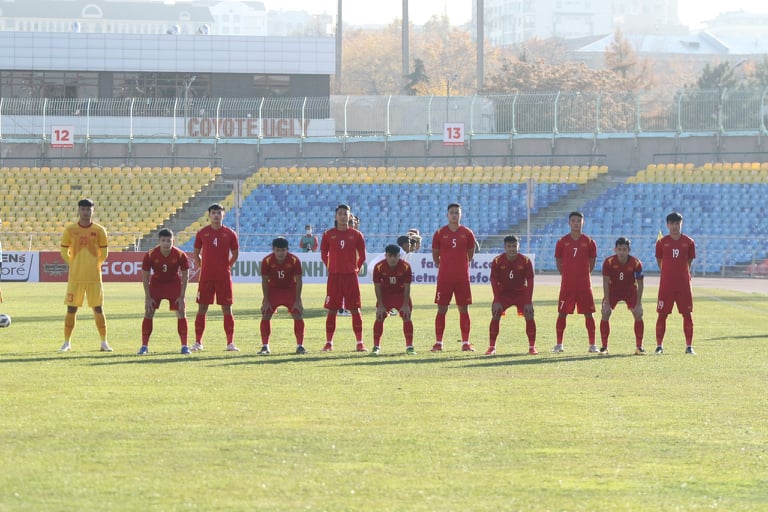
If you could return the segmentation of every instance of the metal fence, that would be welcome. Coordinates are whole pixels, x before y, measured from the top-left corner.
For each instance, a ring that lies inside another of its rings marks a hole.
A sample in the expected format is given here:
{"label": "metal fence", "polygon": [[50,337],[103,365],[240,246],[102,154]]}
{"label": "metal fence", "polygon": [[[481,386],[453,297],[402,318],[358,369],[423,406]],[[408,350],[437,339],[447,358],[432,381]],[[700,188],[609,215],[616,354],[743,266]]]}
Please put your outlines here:
{"label": "metal fence", "polygon": [[493,135],[670,132],[674,133],[721,132],[766,134],[766,90],[679,91],[671,100],[662,100],[648,95],[628,93],[523,93],[464,97],[458,96],[347,96],[284,98],[0,98],[0,140],[18,138],[48,138],[53,125],[71,125],[77,138],[149,138],[240,139],[334,137],[342,139],[371,136],[441,136],[445,123],[462,123],[467,136]]}

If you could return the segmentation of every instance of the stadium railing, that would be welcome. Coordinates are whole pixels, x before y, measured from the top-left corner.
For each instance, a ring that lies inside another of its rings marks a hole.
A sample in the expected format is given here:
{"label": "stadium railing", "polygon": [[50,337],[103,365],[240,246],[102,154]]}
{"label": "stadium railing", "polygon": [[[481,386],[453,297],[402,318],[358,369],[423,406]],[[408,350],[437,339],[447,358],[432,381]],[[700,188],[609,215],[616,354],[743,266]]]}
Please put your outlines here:
{"label": "stadium railing", "polygon": [[584,133],[598,135],[656,133],[731,133],[766,134],[766,91],[762,89],[733,91],[681,90],[666,100],[639,93],[609,93],[593,94],[577,92],[537,93],[520,92],[508,95],[460,96],[346,96],[282,98],[3,98],[0,102],[0,139],[48,139],[51,124],[71,126],[78,141],[101,139],[190,138],[201,140],[239,139],[248,143],[258,143],[265,138],[341,138],[348,140],[366,137],[415,136],[442,139],[444,124],[463,124],[466,137],[525,134],[546,136]]}

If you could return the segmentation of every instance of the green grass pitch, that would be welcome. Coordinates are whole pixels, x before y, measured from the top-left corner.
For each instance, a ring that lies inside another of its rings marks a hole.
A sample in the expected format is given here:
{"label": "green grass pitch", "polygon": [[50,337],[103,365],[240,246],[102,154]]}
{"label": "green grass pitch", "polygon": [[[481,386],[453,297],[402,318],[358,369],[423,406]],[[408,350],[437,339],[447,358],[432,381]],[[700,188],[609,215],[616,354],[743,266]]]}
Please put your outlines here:
{"label": "green grass pitch", "polygon": [[[258,357],[260,285],[235,285],[236,342],[243,351],[226,353],[220,311],[211,308],[203,353],[180,356],[174,318],[165,305],[156,317],[150,357],[137,357],[144,295],[140,284],[107,284],[105,309],[113,353],[100,353],[91,310],[81,308],[70,354],[56,353],[62,341],[64,284],[2,283],[5,300],[0,309],[14,318],[12,326],[0,332],[0,511],[174,511],[178,510],[291,511],[509,511],[765,510],[768,505],[768,413],[766,404],[768,295],[695,288],[695,356],[685,356],[680,315],[669,317],[665,356],[635,356],[630,313],[621,305],[613,315],[610,357],[588,354],[583,318],[569,316],[564,354],[553,354],[556,287],[539,285],[534,293],[540,356],[527,356],[523,320],[510,313],[502,320],[497,356],[484,358],[490,314],[490,288],[474,287],[475,303],[471,308],[474,354],[461,353],[456,308],[448,311],[445,353],[432,355],[434,315],[433,286],[414,286],[415,357],[405,356],[400,318],[387,319],[380,357],[355,353],[350,318],[339,318],[334,353],[320,353],[324,340],[323,285],[305,285],[307,356],[294,356],[293,323],[284,311],[273,319],[272,356]],[[645,293],[646,348],[654,349],[654,287]],[[363,287],[365,340],[372,345],[373,289]],[[195,310],[193,284],[188,293],[190,331]]]}

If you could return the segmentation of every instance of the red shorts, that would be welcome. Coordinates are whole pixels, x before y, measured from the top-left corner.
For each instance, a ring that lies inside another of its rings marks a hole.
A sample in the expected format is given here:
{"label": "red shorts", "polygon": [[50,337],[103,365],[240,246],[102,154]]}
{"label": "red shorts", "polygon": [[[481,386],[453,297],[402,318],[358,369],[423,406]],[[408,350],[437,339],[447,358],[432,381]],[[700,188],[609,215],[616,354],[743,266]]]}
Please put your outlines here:
{"label": "red shorts", "polygon": [[636,307],[637,303],[637,292],[635,291],[628,295],[619,295],[615,296],[612,293],[609,303],[611,310],[615,309],[618,303],[619,302],[624,301],[626,304],[628,309],[632,310]]}
{"label": "red shorts", "polygon": [[563,314],[573,314],[575,309],[578,314],[595,313],[595,305],[591,287],[578,290],[565,290],[561,288],[558,300],[558,313]]}
{"label": "red shorts", "polygon": [[438,279],[437,283],[434,303],[440,305],[446,306],[450,304],[452,297],[455,297],[455,302],[457,306],[464,306],[472,304],[472,295],[469,280],[455,281],[447,281]]}
{"label": "red shorts", "polygon": [[[396,294],[383,294],[383,307],[388,311],[393,309],[400,310],[403,306],[404,301],[404,297],[402,293]],[[412,302],[409,301],[409,305],[410,305],[412,309]],[[377,302],[376,306],[379,307],[379,303]]]}
{"label": "red shorts", "polygon": [[153,301],[153,307],[155,310],[159,308],[162,301],[167,299],[169,302],[171,311],[178,311],[178,303],[175,301],[179,298],[181,291],[181,283],[160,283],[154,284],[150,283],[149,290],[150,296]]}
{"label": "red shorts", "polygon": [[233,305],[233,288],[231,279],[220,279],[218,280],[208,280],[199,282],[197,297],[196,303],[209,305],[214,303],[215,296],[215,303],[221,305]]}
{"label": "red shorts", "polygon": [[342,308],[342,302],[346,309],[359,309],[361,306],[361,300],[359,283],[357,274],[329,274],[327,281],[327,295],[325,301],[324,308],[331,310],[337,310]]}
{"label": "red shorts", "polygon": [[295,290],[286,288],[282,289],[278,289],[270,290],[269,293],[270,303],[272,308],[272,312],[276,311],[278,307],[283,306],[288,309],[289,312],[294,313],[294,306],[296,302],[296,295]]}
{"label": "red shorts", "polygon": [[512,306],[516,306],[518,316],[523,316],[524,312],[524,306],[529,303],[527,296],[527,293],[505,293],[498,297],[494,297],[493,303],[499,303],[502,305],[503,311],[505,311]]}
{"label": "red shorts", "polygon": [[673,304],[676,303],[678,312],[681,314],[689,313],[693,311],[693,302],[691,289],[689,288],[684,290],[668,291],[661,289],[659,291],[657,305],[657,313],[670,314],[673,308]]}

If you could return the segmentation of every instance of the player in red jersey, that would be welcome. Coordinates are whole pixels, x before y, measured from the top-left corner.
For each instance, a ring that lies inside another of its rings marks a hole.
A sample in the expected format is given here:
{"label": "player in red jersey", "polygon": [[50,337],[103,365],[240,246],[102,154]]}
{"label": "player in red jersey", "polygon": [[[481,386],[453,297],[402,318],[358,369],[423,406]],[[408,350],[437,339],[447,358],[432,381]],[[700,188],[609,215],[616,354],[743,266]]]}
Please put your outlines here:
{"label": "player in red jersey", "polygon": [[666,329],[667,316],[672,312],[673,304],[676,303],[678,311],[683,317],[683,329],[686,345],[685,354],[696,355],[692,347],[694,326],[692,317],[693,305],[690,270],[692,262],[696,258],[695,241],[682,233],[683,216],[675,211],[665,217],[669,234],[656,241],[655,256],[660,269],[660,283],[658,292],[656,334],[657,347],[655,353],[663,355],[663,341]]}
{"label": "player in red jersey", "polygon": [[518,316],[524,316],[526,325],[525,329],[528,340],[528,353],[532,355],[539,354],[535,347],[536,333],[536,324],[534,318],[534,309],[532,303],[532,296],[534,285],[534,274],[532,262],[527,256],[519,253],[519,239],[513,235],[504,237],[504,252],[492,260],[490,275],[491,285],[493,291],[492,314],[489,330],[490,345],[485,355],[495,355],[495,347],[500,328],[500,322],[502,314],[513,305],[517,307]]}
{"label": "player in red jersey", "polygon": [[322,351],[332,351],[338,311],[344,306],[351,312],[353,331],[356,337],[356,351],[361,352],[367,351],[362,339],[363,331],[362,318],[360,309],[361,303],[358,274],[367,257],[364,237],[358,230],[349,226],[350,206],[342,204],[335,209],[335,227],[323,232],[320,248],[321,258],[327,268],[328,275],[327,284],[327,294],[324,306],[327,310],[326,327],[326,343]]}
{"label": "player in red jersey", "polygon": [[137,355],[147,355],[149,340],[153,330],[153,320],[155,313],[163,300],[168,300],[171,311],[175,311],[177,315],[177,330],[181,343],[181,354],[190,354],[187,340],[188,330],[185,296],[189,273],[189,262],[186,253],[174,246],[174,235],[170,229],[164,228],[158,232],[159,244],[145,254],[142,263],[142,273],[145,298],[145,313],[141,330],[143,343]]}
{"label": "player in red jersey", "polygon": [[195,335],[196,341],[191,350],[196,351],[204,350],[202,340],[206,324],[207,308],[216,301],[221,307],[228,351],[239,351],[233,341],[235,321],[232,310],[233,300],[233,289],[231,269],[239,257],[239,243],[237,235],[234,231],[223,225],[224,209],[221,204],[215,203],[208,207],[209,225],[199,230],[194,240],[194,255],[200,269],[200,274],[197,297],[198,311],[195,320]]}
{"label": "player in red jersey", "polygon": [[581,212],[574,211],[569,214],[569,221],[570,233],[558,240],[555,250],[556,267],[561,275],[561,282],[558,303],[558,317],[556,323],[556,344],[552,351],[556,353],[563,352],[563,338],[566,326],[567,316],[576,310],[580,314],[584,314],[589,343],[589,352],[598,352],[595,342],[595,322],[593,315],[595,308],[590,275],[595,265],[597,254],[596,242],[583,233],[584,217]]}
{"label": "player in red jersey", "polygon": [[263,299],[261,307],[262,318],[260,324],[260,330],[262,345],[259,355],[267,355],[271,353],[269,343],[271,331],[271,318],[278,307],[283,306],[288,309],[294,321],[294,332],[296,339],[296,354],[307,354],[303,344],[304,333],[303,306],[301,297],[302,285],[302,271],[301,262],[298,257],[289,252],[287,239],[279,236],[272,241],[272,253],[264,258],[261,263],[261,272]]}
{"label": "player in red jersey", "polygon": [[400,246],[391,243],[385,247],[385,259],[377,263],[374,267],[372,278],[377,301],[376,306],[376,318],[373,329],[374,346],[372,354],[376,355],[380,353],[380,343],[383,332],[384,322],[393,309],[398,311],[403,321],[403,331],[406,343],[406,354],[411,355],[415,354],[413,346],[413,324],[411,319],[412,303],[410,293],[410,288],[412,280],[412,270],[409,263],[400,258]]}
{"label": "player in red jersey", "polygon": [[643,267],[641,261],[634,256],[630,255],[631,241],[623,236],[616,240],[614,250],[615,254],[605,259],[602,266],[603,286],[604,296],[602,301],[600,330],[601,340],[600,354],[608,355],[608,340],[610,333],[610,317],[618,302],[624,301],[634,317],[634,329],[636,345],[635,354],[644,356],[643,342],[644,326],[642,305],[643,283]]}
{"label": "player in red jersey", "polygon": [[447,209],[448,224],[437,230],[433,236],[432,243],[432,255],[434,263],[438,270],[435,300],[438,308],[435,320],[436,341],[431,352],[439,352],[443,350],[443,338],[445,327],[446,316],[451,300],[454,295],[460,319],[460,328],[462,340],[462,351],[475,351],[469,340],[471,325],[468,307],[472,302],[469,274],[469,264],[474,256],[476,240],[473,232],[460,224],[462,213],[461,205],[457,203],[450,203]]}

